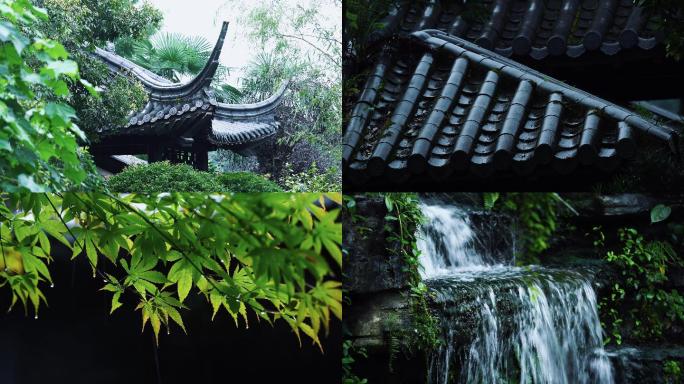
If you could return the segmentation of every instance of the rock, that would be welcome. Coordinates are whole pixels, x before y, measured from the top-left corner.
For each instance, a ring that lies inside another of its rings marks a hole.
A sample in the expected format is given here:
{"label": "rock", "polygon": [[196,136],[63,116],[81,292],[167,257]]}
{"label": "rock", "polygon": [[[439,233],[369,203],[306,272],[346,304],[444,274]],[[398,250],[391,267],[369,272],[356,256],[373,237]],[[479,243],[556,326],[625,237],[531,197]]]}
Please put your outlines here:
{"label": "rock", "polygon": [[495,213],[488,211],[473,211],[468,213],[472,228],[475,232],[477,241],[474,244],[476,251],[500,263],[510,263],[512,256],[518,254],[518,249],[516,249],[516,225],[515,221],[511,216]]}
{"label": "rock", "polygon": [[664,369],[665,362],[670,360],[677,361],[681,364],[684,363],[684,348],[679,346],[640,347],[628,346],[624,346],[619,348],[611,348],[607,350],[610,359],[613,366],[614,378],[616,384],[655,384],[666,383]]}
{"label": "rock", "polygon": [[345,311],[345,324],[354,339],[355,345],[359,347],[384,349],[387,343],[385,332],[392,327],[401,327],[410,323],[408,293],[398,291],[386,291],[368,295],[356,296],[352,298],[353,305]]}
{"label": "rock", "polygon": [[[388,235],[384,228],[387,211],[383,199],[377,198],[356,197],[356,213],[355,217],[344,216],[343,221],[343,237],[345,248],[343,285],[345,290],[351,293],[366,293],[397,289],[408,288],[409,275],[404,269],[404,261],[399,252],[399,245],[395,242],[387,242]],[[397,222],[388,222],[394,228]]]}
{"label": "rock", "polygon": [[603,211],[603,215],[608,216],[638,215],[643,214],[649,214],[652,207],[658,204],[654,198],[641,194],[625,193],[627,194],[607,195],[600,196],[598,199]]}

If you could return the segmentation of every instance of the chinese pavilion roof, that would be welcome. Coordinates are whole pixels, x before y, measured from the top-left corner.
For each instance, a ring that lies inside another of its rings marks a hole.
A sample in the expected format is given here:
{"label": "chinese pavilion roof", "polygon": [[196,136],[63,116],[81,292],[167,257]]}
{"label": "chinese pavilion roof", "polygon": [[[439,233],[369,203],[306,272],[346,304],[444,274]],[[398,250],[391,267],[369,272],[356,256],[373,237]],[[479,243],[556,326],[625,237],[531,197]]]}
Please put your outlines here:
{"label": "chinese pavilion roof", "polygon": [[343,163],[346,181],[354,184],[377,183],[388,181],[412,183],[418,180],[441,181],[452,175],[473,174],[484,177],[496,174],[531,174],[536,168],[545,167],[558,174],[567,174],[579,167],[595,167],[606,172],[615,169],[621,161],[636,154],[636,135],[646,135],[676,148],[677,134],[670,129],[657,125],[634,112],[563,83],[471,42],[438,30],[423,30],[399,38],[381,54],[349,116],[343,143]]}
{"label": "chinese pavilion roof", "polygon": [[180,143],[200,140],[213,147],[233,149],[239,151],[253,146],[276,133],[278,127],[275,112],[287,87],[287,83],[282,86],[275,95],[261,102],[252,104],[228,104],[217,102],[210,86],[219,65],[219,60],[229,23],[224,22],[217,42],[203,70],[190,81],[183,83],[175,83],[152,72],[112,52],[97,48],[94,54],[104,62],[114,75],[131,76],[141,82],[148,95],[147,103],[142,109],[131,113],[126,124],[120,127],[102,127],[103,144],[125,141],[121,139],[134,137],[152,140],[162,140],[177,139]]}

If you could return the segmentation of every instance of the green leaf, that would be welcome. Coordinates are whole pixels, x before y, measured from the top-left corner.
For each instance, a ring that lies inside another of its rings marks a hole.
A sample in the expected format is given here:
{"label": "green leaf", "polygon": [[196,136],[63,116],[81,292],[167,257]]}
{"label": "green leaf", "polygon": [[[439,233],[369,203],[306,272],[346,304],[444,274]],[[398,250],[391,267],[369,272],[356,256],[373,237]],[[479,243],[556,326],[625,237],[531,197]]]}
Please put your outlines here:
{"label": "green leaf", "polygon": [[184,333],[188,334],[187,333],[187,331],[183,323],[182,318],[180,314],[175,308],[171,307],[168,307],[165,309],[170,318],[183,329]]}
{"label": "green leaf", "polygon": [[225,298],[220,293],[213,291],[210,295],[210,301],[213,309],[212,320],[213,320],[219,309],[221,305],[225,300]]}
{"label": "green leaf", "polygon": [[179,276],[177,286],[179,298],[180,301],[183,302],[187,296],[192,286],[192,271],[187,268],[185,268],[179,271]]}
{"label": "green leaf", "polygon": [[661,204],[659,204],[652,208],[650,213],[651,223],[655,223],[660,222],[666,220],[670,216],[671,212],[671,207]]}
{"label": "green leaf", "polygon": [[86,254],[89,261],[90,261],[93,272],[94,273],[97,266],[98,256],[96,249],[92,241],[87,237],[86,237],[82,240],[85,241]]}
{"label": "green leaf", "polygon": [[118,308],[122,305],[119,300],[121,295],[121,291],[116,291],[113,295],[111,305],[110,315],[111,314]]}
{"label": "green leaf", "polygon": [[78,67],[77,63],[71,60],[64,60],[62,61],[52,61],[48,63],[47,68],[53,72],[55,78],[65,75],[72,77],[76,76],[78,73]]}
{"label": "green leaf", "polygon": [[46,192],[49,191],[47,187],[36,182],[32,175],[20,174],[17,179],[19,186],[28,190],[31,192],[36,193]]}
{"label": "green leaf", "polygon": [[386,195],[384,199],[385,204],[388,212],[392,212],[393,210],[393,203],[392,198],[388,195]]}
{"label": "green leaf", "polygon": [[484,205],[485,209],[490,210],[493,208],[500,195],[498,192],[485,192],[483,197],[484,199]]}

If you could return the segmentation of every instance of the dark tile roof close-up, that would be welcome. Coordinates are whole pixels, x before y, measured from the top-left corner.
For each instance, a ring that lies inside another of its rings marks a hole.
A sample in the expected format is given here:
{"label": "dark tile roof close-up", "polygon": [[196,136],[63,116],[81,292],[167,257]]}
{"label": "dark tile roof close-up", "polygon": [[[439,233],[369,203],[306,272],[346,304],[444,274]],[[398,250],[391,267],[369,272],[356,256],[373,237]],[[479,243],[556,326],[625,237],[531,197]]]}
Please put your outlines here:
{"label": "dark tile roof close-up", "polygon": [[459,1],[448,2],[437,0],[420,1],[402,1],[392,8],[388,16],[380,22],[384,27],[375,32],[373,38],[377,41],[395,34],[406,34],[427,29],[436,29],[468,40],[504,56],[528,56],[539,60],[551,56],[565,55],[575,58],[592,51],[599,51],[603,54],[613,55],[625,49],[652,50],[663,38],[656,30],[656,19],[648,15],[646,11],[631,0],[494,0],[470,1],[465,4]]}
{"label": "dark tile roof close-up", "polygon": [[345,183],[361,184],[381,181],[399,183],[416,178],[442,180],[452,175],[472,174],[485,177],[495,174],[530,174],[540,167],[547,167],[559,174],[569,174],[580,166],[594,167],[602,171],[611,171],[636,152],[636,135],[643,135],[661,141],[676,151],[677,133],[655,123],[630,110],[570,86],[471,42],[435,29],[419,31],[399,38],[392,47],[385,49],[372,69],[356,103],[348,115],[343,147]]}

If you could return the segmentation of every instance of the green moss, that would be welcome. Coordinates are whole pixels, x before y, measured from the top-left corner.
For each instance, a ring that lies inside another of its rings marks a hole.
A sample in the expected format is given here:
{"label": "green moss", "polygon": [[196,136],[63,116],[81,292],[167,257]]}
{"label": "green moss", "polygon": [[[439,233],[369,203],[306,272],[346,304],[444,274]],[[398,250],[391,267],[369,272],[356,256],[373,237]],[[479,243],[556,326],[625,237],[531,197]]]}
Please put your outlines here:
{"label": "green moss", "polygon": [[157,193],[170,191],[179,192],[276,192],[281,190],[278,185],[261,176],[247,172],[219,174],[198,171],[185,164],[171,164],[167,162],[158,162],[150,164],[128,167],[122,172],[109,178],[107,182],[110,190],[114,192]]}

